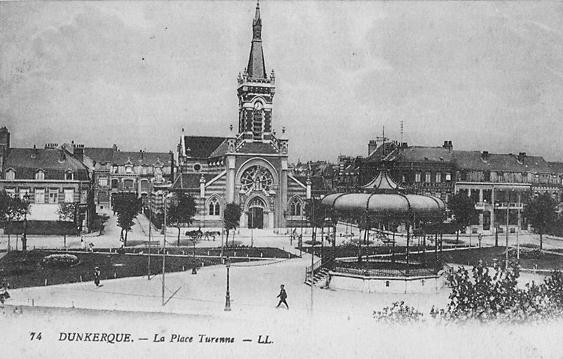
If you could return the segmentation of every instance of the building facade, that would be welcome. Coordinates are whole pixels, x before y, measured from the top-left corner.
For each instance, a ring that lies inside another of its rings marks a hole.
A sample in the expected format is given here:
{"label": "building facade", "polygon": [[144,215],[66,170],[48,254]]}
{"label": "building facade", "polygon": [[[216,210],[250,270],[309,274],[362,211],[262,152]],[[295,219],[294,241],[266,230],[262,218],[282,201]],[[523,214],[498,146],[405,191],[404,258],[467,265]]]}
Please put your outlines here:
{"label": "building facade", "polygon": [[262,24],[259,5],[257,5],[252,27],[252,37],[251,48],[247,67],[238,77],[237,97],[239,101],[238,112],[238,127],[225,137],[199,136],[189,136],[182,133],[178,149],[178,163],[179,173],[173,184],[173,190],[186,192],[196,198],[197,212],[194,225],[202,227],[223,227],[223,210],[228,203],[238,203],[243,211],[240,220],[240,228],[263,228],[272,229],[295,225],[302,220],[305,201],[311,194],[311,184],[292,175],[288,165],[289,142],[285,135],[285,128],[279,137],[273,129],[273,108],[276,78],[273,69],[269,75],[266,71],[261,38]]}
{"label": "building facade", "polygon": [[[30,213],[27,217],[28,220],[59,221],[58,211],[60,203],[78,203],[78,213],[82,229],[87,229],[93,217],[93,211],[88,202],[92,188],[91,177],[88,169],[73,153],[68,151],[65,147],[54,144],[48,144],[43,148],[11,148],[9,132],[5,127],[0,130],[0,149],[1,153],[0,180],[0,190],[4,190],[12,196],[17,196],[30,202]],[[76,155],[79,156],[83,146],[77,145]]]}
{"label": "building facade", "polygon": [[94,173],[93,183],[94,187],[94,201],[99,208],[110,207],[112,195],[119,192],[131,192],[142,198],[146,202],[155,187],[164,186],[169,183],[174,175],[174,161],[172,153],[139,151],[137,152],[121,151],[115,144],[112,148],[84,148],[84,162]]}

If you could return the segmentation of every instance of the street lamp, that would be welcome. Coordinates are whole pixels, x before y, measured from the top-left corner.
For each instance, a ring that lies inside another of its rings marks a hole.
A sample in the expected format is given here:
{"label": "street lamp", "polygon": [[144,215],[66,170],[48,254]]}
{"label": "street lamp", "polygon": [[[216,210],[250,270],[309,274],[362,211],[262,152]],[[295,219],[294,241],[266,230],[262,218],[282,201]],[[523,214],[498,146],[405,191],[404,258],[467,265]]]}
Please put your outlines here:
{"label": "street lamp", "polygon": [[227,269],[226,286],[226,299],[224,311],[231,311],[230,300],[229,280],[230,268],[230,258],[228,257],[226,257],[225,261],[226,271]]}
{"label": "street lamp", "polygon": [[173,198],[175,194],[171,193],[167,194],[165,197],[163,192],[164,219],[163,222],[163,230],[164,238],[163,236],[162,257],[162,304],[164,307],[165,303],[165,270],[166,248],[166,234],[167,230],[166,226],[167,226],[166,222],[167,216],[167,200]]}

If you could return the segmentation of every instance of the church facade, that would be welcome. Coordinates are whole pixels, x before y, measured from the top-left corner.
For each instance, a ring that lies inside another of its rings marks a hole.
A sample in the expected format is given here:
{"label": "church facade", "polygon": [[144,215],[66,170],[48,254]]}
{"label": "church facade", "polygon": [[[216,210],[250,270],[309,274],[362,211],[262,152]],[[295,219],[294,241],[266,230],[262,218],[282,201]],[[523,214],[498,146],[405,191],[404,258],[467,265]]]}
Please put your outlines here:
{"label": "church facade", "polygon": [[311,181],[303,177],[298,178],[291,173],[288,164],[289,145],[283,129],[281,136],[277,136],[272,127],[276,77],[273,70],[268,74],[266,70],[261,38],[262,22],[258,4],[252,26],[253,34],[248,64],[243,73],[238,75],[238,85],[236,92],[239,101],[238,112],[238,129],[232,128],[229,137],[193,136],[185,134],[183,130],[178,147],[178,166],[179,172],[172,186],[172,191],[181,191],[189,194],[196,199],[197,213],[193,226],[200,227],[223,227],[223,212],[227,203],[237,203],[241,208],[240,228],[257,228],[272,229],[296,226],[303,221],[303,212],[306,200],[311,197]]}

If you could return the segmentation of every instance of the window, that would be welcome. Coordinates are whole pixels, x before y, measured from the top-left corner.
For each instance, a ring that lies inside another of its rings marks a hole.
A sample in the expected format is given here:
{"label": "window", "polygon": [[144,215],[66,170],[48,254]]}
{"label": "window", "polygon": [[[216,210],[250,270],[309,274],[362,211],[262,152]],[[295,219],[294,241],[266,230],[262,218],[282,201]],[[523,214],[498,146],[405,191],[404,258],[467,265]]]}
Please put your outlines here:
{"label": "window", "polygon": [[132,179],[124,179],[123,182],[123,186],[125,190],[133,190],[134,188],[134,180]]}
{"label": "window", "polygon": [[406,183],[406,176],[407,175],[403,174],[402,173],[401,178],[402,183]]}
{"label": "window", "polygon": [[45,203],[45,189],[37,189],[36,187],[35,192],[35,203],[37,204],[41,204]]}
{"label": "window", "polygon": [[293,198],[290,203],[289,207],[290,211],[290,216],[301,216],[302,214],[302,205],[301,201],[297,198]]}
{"label": "window", "polygon": [[74,202],[74,189],[64,189],[64,202],[70,203],[68,202]]}
{"label": "window", "polygon": [[98,180],[98,184],[99,186],[103,186],[104,187],[108,185],[108,181],[107,177],[100,177]]}
{"label": "window", "polygon": [[451,181],[451,173],[447,172],[446,171],[445,180],[447,181]]}
{"label": "window", "polygon": [[430,183],[431,181],[431,172],[426,172],[425,175],[425,181],[426,183]]}
{"label": "window", "polygon": [[437,183],[441,183],[442,175],[442,173],[441,172],[437,172],[435,176],[435,182]]}
{"label": "window", "polygon": [[45,173],[41,170],[40,170],[36,172],[35,177],[36,180],[44,180],[45,178]]}
{"label": "window", "polygon": [[16,174],[14,170],[10,169],[6,171],[6,180],[15,180]]}
{"label": "window", "polygon": [[49,192],[49,202],[50,204],[54,204],[58,203],[58,189],[50,189]]}
{"label": "window", "polygon": [[65,174],[65,180],[70,181],[68,180],[73,180],[73,173],[71,171],[67,171]]}
{"label": "window", "polygon": [[219,200],[215,197],[210,200],[208,208],[208,215],[213,216],[219,216],[220,214],[220,205]]}
{"label": "window", "polygon": [[419,183],[420,181],[421,183],[421,174],[420,172],[416,172],[415,175],[415,182]]}
{"label": "window", "polygon": [[88,193],[88,191],[86,190],[82,190],[80,194],[81,195],[80,199],[80,203],[87,203]]}
{"label": "window", "polygon": [[133,173],[133,169],[132,166],[129,165],[125,167],[125,173],[127,174],[131,174]]}
{"label": "window", "polygon": [[15,189],[6,189],[5,192],[6,190],[6,194],[12,197],[15,197]]}
{"label": "window", "polygon": [[113,173],[117,174],[119,171],[118,170],[118,166],[113,166]]}
{"label": "window", "polygon": [[111,188],[113,189],[117,189],[118,187],[118,183],[119,183],[118,179],[112,179],[111,182]]}
{"label": "window", "polygon": [[29,200],[30,194],[30,190],[28,188],[22,189],[24,188],[20,188],[19,191],[20,199],[23,200]]}

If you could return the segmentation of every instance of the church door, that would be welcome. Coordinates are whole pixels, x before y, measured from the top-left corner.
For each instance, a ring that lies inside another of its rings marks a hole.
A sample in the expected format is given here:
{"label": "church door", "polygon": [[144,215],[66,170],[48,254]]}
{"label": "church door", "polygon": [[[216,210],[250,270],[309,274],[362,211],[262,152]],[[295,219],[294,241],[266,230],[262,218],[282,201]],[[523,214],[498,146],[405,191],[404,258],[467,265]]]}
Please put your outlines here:
{"label": "church door", "polygon": [[248,223],[248,228],[253,228],[262,229],[263,227],[263,208],[259,207],[252,207],[249,212]]}

